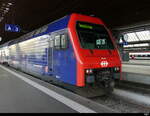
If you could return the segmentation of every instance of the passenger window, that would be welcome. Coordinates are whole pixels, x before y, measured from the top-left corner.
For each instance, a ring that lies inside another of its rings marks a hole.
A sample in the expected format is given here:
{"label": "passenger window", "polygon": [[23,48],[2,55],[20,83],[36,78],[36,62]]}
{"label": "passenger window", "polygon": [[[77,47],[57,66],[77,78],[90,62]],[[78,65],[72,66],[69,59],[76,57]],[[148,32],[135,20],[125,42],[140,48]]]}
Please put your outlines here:
{"label": "passenger window", "polygon": [[61,35],[61,47],[62,49],[66,49],[68,47],[67,44],[68,46],[67,36],[68,35],[65,34]]}
{"label": "passenger window", "polygon": [[58,36],[55,36],[54,45],[56,49],[60,49],[60,44],[61,46],[60,41],[60,35],[56,35]]}

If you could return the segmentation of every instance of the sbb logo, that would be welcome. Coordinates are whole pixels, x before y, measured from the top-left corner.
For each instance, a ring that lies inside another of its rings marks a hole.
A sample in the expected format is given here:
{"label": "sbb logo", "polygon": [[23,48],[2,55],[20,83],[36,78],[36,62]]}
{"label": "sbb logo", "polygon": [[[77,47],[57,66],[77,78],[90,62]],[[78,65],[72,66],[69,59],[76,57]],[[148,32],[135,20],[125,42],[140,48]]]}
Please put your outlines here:
{"label": "sbb logo", "polygon": [[106,67],[110,64],[106,61],[103,61],[99,64],[103,67]]}

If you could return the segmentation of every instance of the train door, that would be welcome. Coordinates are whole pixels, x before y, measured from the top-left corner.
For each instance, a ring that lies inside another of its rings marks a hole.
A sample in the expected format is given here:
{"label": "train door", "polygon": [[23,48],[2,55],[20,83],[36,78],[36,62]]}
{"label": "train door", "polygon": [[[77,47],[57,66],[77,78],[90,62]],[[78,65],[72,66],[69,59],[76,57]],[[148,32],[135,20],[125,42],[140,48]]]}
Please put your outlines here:
{"label": "train door", "polygon": [[54,35],[52,35],[54,34],[50,35],[49,42],[48,55],[48,68],[49,72],[53,72],[53,51],[54,47],[53,49],[54,44],[53,46],[54,42],[54,39],[53,41]]}
{"label": "train door", "polygon": [[68,52],[69,48],[68,50],[66,46],[67,44],[67,39],[65,31],[61,31],[54,34],[54,51],[53,53],[54,57],[53,55],[54,59],[54,70],[55,78],[61,81],[67,81],[67,78],[66,78],[68,74],[66,71],[68,71],[68,60],[69,54]]}
{"label": "train door", "polygon": [[53,73],[56,79],[63,82],[74,85],[76,84],[76,61],[74,55],[73,48],[70,42],[70,39],[68,35],[68,31],[66,30],[62,30],[58,32],[55,32],[54,36],[53,37],[54,46],[53,49]]}

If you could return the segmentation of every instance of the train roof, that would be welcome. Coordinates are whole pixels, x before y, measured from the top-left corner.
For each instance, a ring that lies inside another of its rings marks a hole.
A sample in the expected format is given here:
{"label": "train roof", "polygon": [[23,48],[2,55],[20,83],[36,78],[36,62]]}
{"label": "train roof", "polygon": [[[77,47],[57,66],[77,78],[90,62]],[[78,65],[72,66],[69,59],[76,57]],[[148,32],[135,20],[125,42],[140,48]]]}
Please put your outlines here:
{"label": "train roof", "polygon": [[8,42],[5,44],[1,45],[0,47],[3,46],[2,47],[6,45],[10,46],[11,45],[21,42],[27,40],[40,36],[44,35],[42,34],[47,34],[52,32],[54,31],[61,30],[67,28],[68,22],[69,24],[69,20],[71,16],[71,15],[76,14],[78,13],[72,13],[72,14],[65,16],[50,23],[41,27],[40,28],[26,34],[14,40],[12,40]]}
{"label": "train roof", "polygon": [[26,34],[16,39],[9,42],[8,46],[13,45],[11,44],[15,44],[19,42],[34,38],[40,36],[44,34],[47,34],[54,31],[60,30],[66,28],[67,28],[68,23],[70,18],[70,15],[68,15],[64,17],[54,21],[48,24],[41,27],[40,28]]}
{"label": "train roof", "polygon": [[10,45],[9,44],[9,43],[13,40],[9,41],[1,45],[0,44],[0,48],[2,48]]}

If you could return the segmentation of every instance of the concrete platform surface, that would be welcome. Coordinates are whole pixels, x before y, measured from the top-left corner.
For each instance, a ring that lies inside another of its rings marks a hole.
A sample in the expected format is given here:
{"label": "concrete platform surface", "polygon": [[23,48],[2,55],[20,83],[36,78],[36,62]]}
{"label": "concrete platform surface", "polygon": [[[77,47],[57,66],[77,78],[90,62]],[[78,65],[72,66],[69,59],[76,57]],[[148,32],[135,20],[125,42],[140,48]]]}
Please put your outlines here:
{"label": "concrete platform surface", "polygon": [[150,75],[150,66],[140,65],[134,65],[126,64],[121,65],[123,66],[123,70],[122,68],[123,72],[126,72],[139,74]]}
{"label": "concrete platform surface", "polygon": [[45,82],[23,73],[15,70],[11,68],[5,67],[0,65],[0,113],[112,113],[116,112],[102,105],[96,103],[88,99],[82,97],[58,87],[55,86]]}
{"label": "concrete platform surface", "polygon": [[150,85],[150,65],[141,65],[133,64],[135,65],[129,64],[125,64],[121,65],[123,66],[122,72],[123,70],[123,77],[122,75],[123,80],[130,81],[130,82],[134,82],[143,84]]}
{"label": "concrete platform surface", "polygon": [[125,62],[124,60],[123,64],[134,65],[143,65],[150,66],[150,60],[130,60],[129,62]]}

